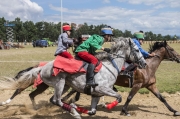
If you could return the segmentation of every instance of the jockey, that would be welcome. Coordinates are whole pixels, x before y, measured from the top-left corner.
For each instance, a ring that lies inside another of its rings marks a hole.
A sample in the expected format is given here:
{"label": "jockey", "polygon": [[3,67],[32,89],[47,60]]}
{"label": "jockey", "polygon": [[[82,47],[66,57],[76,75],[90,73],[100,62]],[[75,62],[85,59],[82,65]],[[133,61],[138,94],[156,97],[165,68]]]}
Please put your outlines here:
{"label": "jockey", "polygon": [[[132,38],[132,39],[139,49],[142,54],[144,58],[152,57],[155,56],[155,53],[151,53],[151,54],[144,50],[143,49],[141,46],[142,45],[144,40],[144,36],[143,31],[140,30],[139,32],[135,32],[134,34],[134,38]],[[128,66],[127,67],[124,71],[125,74],[127,74],[127,72],[132,71],[137,67],[136,65],[132,64],[129,65],[130,64],[125,63],[125,68],[127,64]],[[127,76],[129,76],[128,74]]]}
{"label": "jockey", "polygon": [[59,35],[58,42],[58,46],[55,52],[55,56],[59,55],[60,56],[71,59],[74,57],[68,52],[67,51],[68,48],[73,45],[73,39],[67,38],[70,36],[71,32],[71,27],[68,23],[67,25],[65,25],[61,28],[63,29],[63,33]]}
{"label": "jockey", "polygon": [[141,32],[135,32],[134,34],[134,38],[132,39],[134,42],[138,47],[140,51],[144,57],[144,58],[156,56],[155,55],[154,53],[150,54],[144,50],[142,49],[141,45],[142,45],[144,40],[144,36],[143,31],[139,31]]}
{"label": "jockey", "polygon": [[73,53],[75,53],[77,47],[81,44],[91,36],[89,35],[88,34],[89,37],[83,37],[83,35],[82,35],[76,39],[74,39],[74,48]]}
{"label": "jockey", "polygon": [[97,35],[93,35],[78,46],[75,52],[76,52],[78,57],[91,64],[88,65],[86,77],[86,87],[88,87],[88,88],[92,86],[93,87],[97,86],[98,84],[95,83],[93,79],[94,77],[94,70],[96,66],[98,63],[98,59],[95,57],[94,56],[96,50],[101,50],[105,51],[109,53],[111,49],[102,47],[103,43],[109,41],[110,41],[112,34],[113,36],[112,29],[108,27],[106,27],[101,29],[102,36]]}

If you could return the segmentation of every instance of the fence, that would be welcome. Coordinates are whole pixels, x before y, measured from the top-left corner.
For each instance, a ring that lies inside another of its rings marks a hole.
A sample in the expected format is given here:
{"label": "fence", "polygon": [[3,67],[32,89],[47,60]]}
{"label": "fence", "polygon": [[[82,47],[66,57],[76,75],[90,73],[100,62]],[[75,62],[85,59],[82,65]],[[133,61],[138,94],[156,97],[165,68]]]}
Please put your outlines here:
{"label": "fence", "polygon": [[[177,41],[165,41],[169,44],[174,43],[180,43],[180,40],[175,40]],[[157,42],[155,41],[144,41],[145,44],[149,44]],[[103,43],[105,44],[109,44],[110,42],[105,42],[107,43]],[[162,42],[163,41],[159,41],[158,42]],[[112,43],[113,42],[111,42],[111,43]]]}
{"label": "fence", "polygon": [[[175,43],[180,43],[180,40],[177,40],[173,41],[167,41],[168,44]],[[145,45],[146,44],[157,42],[158,41],[144,41]],[[21,45],[21,46],[26,44],[23,42],[19,42],[19,45]],[[26,45],[32,45],[32,42],[27,42]],[[14,44],[18,44],[17,42],[14,42]],[[107,44],[111,42],[109,42],[104,43]],[[160,40],[159,42],[161,42]]]}

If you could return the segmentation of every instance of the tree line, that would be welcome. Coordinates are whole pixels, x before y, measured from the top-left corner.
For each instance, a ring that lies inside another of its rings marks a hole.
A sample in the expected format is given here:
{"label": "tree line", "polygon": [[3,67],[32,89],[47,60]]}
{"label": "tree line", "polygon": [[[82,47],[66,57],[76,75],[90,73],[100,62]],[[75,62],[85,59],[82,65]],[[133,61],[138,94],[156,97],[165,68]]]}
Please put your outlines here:
{"label": "tree line", "polygon": [[[10,21],[8,22],[16,25],[13,27],[12,27],[14,34],[14,41],[17,42],[32,42],[32,41],[44,38],[48,38],[52,41],[55,42],[58,38],[59,35],[61,31],[61,22],[57,23],[42,21],[34,23],[33,21],[24,21],[26,22],[21,21],[21,19],[17,17],[14,21]],[[96,25],[89,25],[86,23],[79,25],[78,26],[74,23],[71,24],[72,30],[71,37],[73,38],[77,38],[81,36],[83,34],[87,34],[91,35],[96,34],[101,35],[101,28],[102,28],[107,25],[106,24]],[[154,41],[159,40],[157,41],[164,40],[177,40],[179,37],[175,35],[174,36],[166,35],[164,36],[160,34],[155,34],[151,31],[147,32],[144,32],[145,36],[145,40],[150,41]],[[6,33],[6,26],[4,26],[4,23],[7,23],[7,20],[3,17],[1,18],[0,19],[0,40],[1,38],[4,42],[8,41]],[[132,31],[124,30],[126,31],[122,31],[118,29],[113,29],[113,32],[114,36],[112,37],[133,37],[133,33],[130,32]]]}

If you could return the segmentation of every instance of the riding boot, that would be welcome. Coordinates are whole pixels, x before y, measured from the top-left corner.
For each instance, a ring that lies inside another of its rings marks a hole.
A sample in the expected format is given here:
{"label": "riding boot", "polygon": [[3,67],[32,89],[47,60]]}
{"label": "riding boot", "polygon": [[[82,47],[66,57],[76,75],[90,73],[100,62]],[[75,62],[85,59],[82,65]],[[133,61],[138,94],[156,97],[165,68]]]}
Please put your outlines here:
{"label": "riding boot", "polygon": [[86,80],[86,87],[88,88],[92,86],[94,88],[96,86],[97,86],[99,85],[95,83],[93,79],[94,79],[94,73],[95,65],[93,64],[89,64],[87,69]]}

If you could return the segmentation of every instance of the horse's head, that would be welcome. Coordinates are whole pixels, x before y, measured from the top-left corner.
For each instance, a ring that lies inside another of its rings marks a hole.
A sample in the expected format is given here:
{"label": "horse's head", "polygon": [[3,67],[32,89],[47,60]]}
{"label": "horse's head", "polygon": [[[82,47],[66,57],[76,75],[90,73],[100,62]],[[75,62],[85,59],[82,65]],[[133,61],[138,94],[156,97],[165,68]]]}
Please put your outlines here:
{"label": "horse's head", "polygon": [[[138,64],[140,68],[145,68],[146,66],[146,62],[144,58],[139,50],[139,49],[132,40],[131,38],[125,38],[121,37],[117,39],[115,39],[115,44],[117,45],[121,42],[122,45],[120,45],[118,50],[119,54],[122,54],[123,51],[125,54],[125,59],[128,60],[132,61],[134,63]],[[123,48],[119,48],[121,47],[123,47]],[[125,44],[122,44],[123,43]]]}
{"label": "horse's head", "polygon": [[163,50],[164,51],[164,58],[162,59],[166,59],[172,61],[177,61],[175,62],[180,63],[180,56],[173,48],[168,45],[166,41],[161,41],[163,42],[155,42],[151,47],[150,52],[154,52],[158,50],[158,51],[162,50],[161,52],[161,54]]}
{"label": "horse's head", "polygon": [[136,44],[135,44],[131,38],[128,38],[128,43],[130,47],[129,46],[130,51],[129,49],[130,53],[129,58],[130,61],[133,61],[139,65],[139,68],[145,68],[147,64],[146,65],[146,60],[144,58],[142,54],[139,50],[139,49]]}

